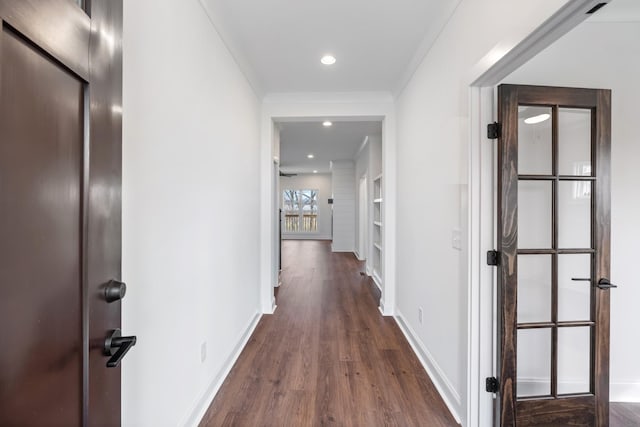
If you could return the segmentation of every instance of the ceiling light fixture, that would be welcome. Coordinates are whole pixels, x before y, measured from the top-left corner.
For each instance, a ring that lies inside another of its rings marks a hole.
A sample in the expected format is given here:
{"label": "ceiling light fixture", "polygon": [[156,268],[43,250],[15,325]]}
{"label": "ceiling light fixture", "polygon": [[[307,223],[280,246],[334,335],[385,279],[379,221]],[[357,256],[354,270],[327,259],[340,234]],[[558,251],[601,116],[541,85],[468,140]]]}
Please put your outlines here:
{"label": "ceiling light fixture", "polygon": [[323,124],[324,127],[331,127],[333,123],[330,121],[324,121]]}
{"label": "ceiling light fixture", "polygon": [[307,157],[309,159],[313,159],[314,157],[314,155],[312,154],[308,154]]}
{"label": "ceiling light fixture", "polygon": [[524,120],[524,123],[529,124],[535,124],[543,122],[549,119],[551,114],[545,113],[543,114],[542,114],[530,117]]}
{"label": "ceiling light fixture", "polygon": [[313,170],[313,173],[316,174],[318,173],[318,170]]}
{"label": "ceiling light fixture", "polygon": [[336,63],[336,59],[334,56],[330,55],[326,55],[321,58],[321,63],[328,66]]}

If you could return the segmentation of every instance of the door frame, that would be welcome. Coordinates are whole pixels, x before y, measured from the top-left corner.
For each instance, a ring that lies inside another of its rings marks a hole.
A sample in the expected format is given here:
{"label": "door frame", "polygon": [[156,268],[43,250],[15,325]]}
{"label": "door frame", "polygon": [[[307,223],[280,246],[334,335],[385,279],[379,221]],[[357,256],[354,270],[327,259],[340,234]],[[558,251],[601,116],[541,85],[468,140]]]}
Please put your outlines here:
{"label": "door frame", "polygon": [[497,270],[486,263],[486,252],[496,248],[497,154],[497,143],[487,138],[486,126],[497,119],[497,84],[590,16],[585,13],[599,3],[607,3],[612,0],[571,0],[523,40],[506,51],[497,47],[489,53],[500,58],[488,67],[482,68],[469,87],[469,108],[470,122],[468,185],[469,189],[469,215],[467,219],[469,230],[470,276],[468,282],[468,331],[467,400],[466,415],[467,425],[499,425],[499,420],[494,419],[493,406],[495,395],[485,391],[485,379],[492,376],[497,377],[497,305]]}
{"label": "door frame", "polygon": [[278,122],[289,122],[317,120],[352,121],[382,121],[382,169],[384,176],[384,189],[385,199],[383,216],[385,223],[383,241],[385,242],[383,287],[380,302],[380,311],[385,316],[393,316],[395,312],[396,288],[395,290],[396,266],[395,258],[396,226],[395,202],[396,198],[396,124],[394,99],[391,94],[381,93],[340,93],[336,94],[279,94],[267,95],[263,101],[261,124],[260,159],[261,180],[260,239],[260,308],[265,315],[275,312],[276,306],[274,294],[273,269],[278,267],[272,263],[275,234],[273,225],[276,220],[272,194],[276,189],[276,183],[271,174],[271,165],[274,160],[279,161],[278,154],[274,142],[274,130]]}

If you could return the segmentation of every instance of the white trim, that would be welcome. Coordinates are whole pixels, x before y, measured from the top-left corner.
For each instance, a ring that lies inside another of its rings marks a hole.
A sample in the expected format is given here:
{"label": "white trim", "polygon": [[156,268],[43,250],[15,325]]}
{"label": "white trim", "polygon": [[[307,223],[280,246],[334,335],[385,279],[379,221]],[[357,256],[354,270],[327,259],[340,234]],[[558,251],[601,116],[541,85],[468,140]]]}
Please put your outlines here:
{"label": "white trim", "polygon": [[[494,86],[543,50],[552,44],[590,16],[585,13],[599,3],[607,3],[612,0],[570,0],[554,14],[523,40],[514,46],[500,46],[490,53],[484,60],[495,62],[473,82],[471,86]],[[499,59],[495,59],[499,55]]]}
{"label": "white trim", "polygon": [[[261,176],[260,249],[261,247],[260,288],[261,308],[264,313],[271,312],[274,286],[270,281],[272,241],[276,236],[272,235],[273,214],[271,193],[273,185],[269,166],[273,158],[273,127],[275,122],[290,122],[310,120],[321,118],[336,121],[350,121],[375,120],[382,121],[382,148],[385,201],[383,208],[384,229],[382,239],[385,249],[383,256],[383,272],[381,305],[385,315],[394,315],[396,293],[395,254],[396,228],[395,198],[397,169],[396,162],[396,128],[394,99],[390,93],[372,92],[364,93],[317,93],[271,94],[265,97],[262,107],[261,146],[260,150]],[[348,252],[354,252],[351,247]]]}
{"label": "white trim", "polygon": [[226,378],[230,372],[250,338],[262,317],[262,313],[257,312],[249,323],[240,337],[237,344],[234,348],[222,367],[200,399],[194,404],[186,419],[181,425],[190,427],[191,426],[195,427],[199,424]]}
{"label": "white trim", "polygon": [[441,8],[441,12],[433,15],[436,16],[435,22],[428,26],[428,30],[411,60],[406,68],[393,93],[396,98],[400,96],[413,77],[415,73],[422,63],[442,32],[446,27],[448,23],[454,14],[461,0],[450,0]]}
{"label": "white trim", "polygon": [[486,251],[494,245],[495,233],[494,160],[495,146],[486,140],[485,127],[493,116],[493,96],[494,86],[588,17],[585,12],[603,0],[570,0],[553,15],[523,40],[516,44],[496,46],[474,68],[475,77],[470,87],[470,119],[469,200],[469,249],[471,265],[468,290],[469,294],[468,350],[467,405],[467,425],[492,425],[486,421],[493,418],[493,398],[481,388],[483,379],[491,374],[496,375],[496,358],[497,348],[495,312],[496,296],[496,273],[489,271],[483,261]]}
{"label": "white trim", "polygon": [[242,50],[238,49],[231,36],[223,20],[217,19],[218,15],[211,12],[203,0],[197,0],[206,15],[214,30],[218,34],[226,49],[236,64],[239,70],[244,76],[257,98],[261,98],[264,93],[256,74],[253,68],[249,65],[249,61],[241,54]]}
{"label": "white trim", "polygon": [[410,345],[419,360],[445,403],[458,424],[461,424],[461,399],[455,388],[451,383],[444,372],[410,326],[405,322],[401,313],[397,309],[395,317],[397,323]]}
{"label": "white trim", "polygon": [[633,383],[613,383],[613,381],[610,385],[610,401],[613,402],[636,403],[640,402],[640,383],[637,382]]}

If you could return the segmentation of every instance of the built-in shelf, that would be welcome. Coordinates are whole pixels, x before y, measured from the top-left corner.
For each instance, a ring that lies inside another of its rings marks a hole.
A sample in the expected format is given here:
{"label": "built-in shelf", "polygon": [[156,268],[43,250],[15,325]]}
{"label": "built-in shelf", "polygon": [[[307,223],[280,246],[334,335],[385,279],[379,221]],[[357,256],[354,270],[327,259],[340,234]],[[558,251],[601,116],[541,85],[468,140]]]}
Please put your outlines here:
{"label": "built-in shelf", "polygon": [[383,187],[382,178],[382,174],[373,179],[373,216],[372,220],[373,226],[372,251],[373,268],[372,277],[378,288],[382,289],[383,283],[382,279],[383,275],[383,234],[382,230],[383,224],[383,195],[382,191]]}

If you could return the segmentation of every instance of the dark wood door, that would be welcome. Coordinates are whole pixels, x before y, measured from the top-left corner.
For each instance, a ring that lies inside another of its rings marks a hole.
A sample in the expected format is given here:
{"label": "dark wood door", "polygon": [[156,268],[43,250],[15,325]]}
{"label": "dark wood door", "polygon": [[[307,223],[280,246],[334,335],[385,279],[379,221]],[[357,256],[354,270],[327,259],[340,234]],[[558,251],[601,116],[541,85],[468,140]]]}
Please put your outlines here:
{"label": "dark wood door", "polygon": [[0,426],[41,426],[120,425],[120,368],[107,368],[104,350],[105,337],[120,326],[120,301],[107,303],[104,288],[109,281],[120,277],[121,111],[121,1],[93,0],[82,5],[70,0],[29,1],[25,0],[1,0],[0,5],[0,290],[0,324],[4,325],[0,337]]}
{"label": "dark wood door", "polygon": [[499,88],[499,119],[502,124],[502,133],[499,139],[498,238],[500,255],[499,294],[499,360],[500,388],[496,418],[504,426],[608,426],[609,381],[610,209],[610,91],[602,90],[506,85]]}

